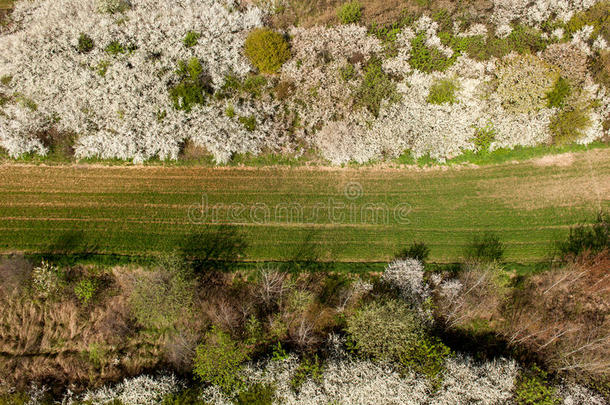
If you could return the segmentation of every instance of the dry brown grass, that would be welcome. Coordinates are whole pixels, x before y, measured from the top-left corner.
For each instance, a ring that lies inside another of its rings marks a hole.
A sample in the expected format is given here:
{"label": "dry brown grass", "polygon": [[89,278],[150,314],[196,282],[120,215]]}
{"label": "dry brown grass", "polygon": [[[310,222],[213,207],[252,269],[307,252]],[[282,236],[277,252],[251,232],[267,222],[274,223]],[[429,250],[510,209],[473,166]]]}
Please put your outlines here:
{"label": "dry brown grass", "polygon": [[588,376],[600,381],[607,380],[610,375],[610,272],[610,253],[603,252],[590,261],[573,263],[561,269],[548,271],[532,277],[526,288],[515,297],[515,303],[505,311],[506,321],[501,333],[505,336],[510,344],[524,346],[541,356],[551,368],[557,371]]}

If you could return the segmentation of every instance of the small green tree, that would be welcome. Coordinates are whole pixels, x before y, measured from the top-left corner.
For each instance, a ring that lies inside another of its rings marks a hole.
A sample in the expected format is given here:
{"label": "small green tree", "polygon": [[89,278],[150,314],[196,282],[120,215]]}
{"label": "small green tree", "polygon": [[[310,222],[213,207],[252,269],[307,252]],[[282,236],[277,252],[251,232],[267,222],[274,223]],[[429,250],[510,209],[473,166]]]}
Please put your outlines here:
{"label": "small green tree", "polygon": [[183,40],[184,45],[189,48],[194,46],[197,45],[200,34],[196,32],[192,31],[188,31]]}
{"label": "small green tree", "polygon": [[249,359],[248,350],[238,342],[234,341],[230,336],[214,326],[206,336],[204,342],[197,347],[194,363],[194,373],[202,382],[215,385],[222,389],[225,393],[230,394],[243,385],[243,382],[239,375],[243,363]]}
{"label": "small green tree", "polygon": [[342,24],[351,24],[359,22],[361,18],[362,14],[362,4],[358,1],[351,1],[346,3],[339,7],[337,11],[337,15]]}
{"label": "small green tree", "polygon": [[267,28],[258,28],[250,32],[245,42],[244,51],[246,56],[250,61],[260,72],[268,74],[276,73],[281,67],[291,56],[289,45],[283,35]]}

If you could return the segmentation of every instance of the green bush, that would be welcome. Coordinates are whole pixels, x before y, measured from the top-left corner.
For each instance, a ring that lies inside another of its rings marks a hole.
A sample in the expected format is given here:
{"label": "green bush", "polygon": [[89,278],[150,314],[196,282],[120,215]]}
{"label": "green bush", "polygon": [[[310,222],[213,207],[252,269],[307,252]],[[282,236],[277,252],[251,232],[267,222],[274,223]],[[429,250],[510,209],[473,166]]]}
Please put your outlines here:
{"label": "green bush", "polygon": [[191,47],[196,46],[201,35],[199,33],[192,31],[188,31],[183,40],[184,45],[187,47]]}
{"label": "green bush", "polygon": [[264,76],[260,75],[253,76],[248,76],[243,83],[242,89],[254,97],[259,97],[262,93],[262,91],[267,84],[267,80]]}
{"label": "green bush", "polygon": [[490,262],[499,262],[504,256],[505,247],[497,234],[491,232],[487,232],[482,235],[476,235],[466,248],[465,255],[468,260],[485,263]]}
{"label": "green bush", "polygon": [[118,41],[114,40],[108,44],[104,50],[110,55],[116,56],[117,55],[126,53],[126,47],[123,45]]}
{"label": "green bush", "polygon": [[427,103],[437,104],[441,104],[446,103],[453,104],[457,102],[456,93],[459,89],[459,85],[455,79],[441,79],[433,83],[429,91],[427,99]]}
{"label": "green bush", "polygon": [[375,360],[392,362],[402,372],[409,370],[426,375],[432,380],[437,379],[443,370],[445,360],[450,355],[450,350],[441,342],[427,333],[427,328],[418,314],[402,301],[390,300],[382,302],[375,301],[363,307],[347,320],[348,343],[357,354]]}
{"label": "green bush", "polygon": [[159,270],[135,274],[133,285],[133,291],[130,297],[130,303],[136,319],[144,328],[162,330],[173,327],[178,321],[189,313],[192,307],[194,292],[194,282],[182,273],[173,270],[157,269]]}
{"label": "green bush", "polygon": [[555,390],[549,382],[547,373],[534,365],[531,369],[524,372],[520,375],[515,388],[515,402],[520,405],[552,405],[561,403],[560,399],[555,395]]}
{"label": "green bush", "polygon": [[97,280],[90,278],[80,280],[74,287],[74,292],[78,299],[84,304],[89,303],[94,296],[98,288],[99,284]]}
{"label": "green bush", "polygon": [[194,105],[201,105],[205,104],[207,94],[211,94],[212,90],[210,84],[210,80],[205,74],[200,61],[196,58],[192,58],[187,62],[183,61],[179,61],[178,68],[176,72],[179,78],[179,82],[170,89],[169,94],[175,108],[182,111],[190,112]]}
{"label": "green bush", "polygon": [[473,140],[475,147],[477,152],[488,152],[490,148],[491,144],[495,139],[496,135],[496,131],[491,122],[490,122],[484,127],[475,129],[475,134]]}
{"label": "green bush", "polygon": [[457,54],[450,58],[446,57],[439,49],[432,47],[428,47],[426,44],[425,34],[421,33],[411,40],[411,48],[409,62],[412,68],[416,69],[425,73],[430,73],[434,71],[444,71],[456,61]]}
{"label": "green bush", "polygon": [[281,67],[291,56],[288,43],[284,37],[279,33],[266,28],[258,28],[249,33],[245,43],[244,51],[246,56],[255,67],[262,73],[271,74],[277,72]]}
{"label": "green bush", "polygon": [[300,390],[304,382],[309,378],[310,378],[319,382],[321,380],[323,371],[322,365],[317,355],[311,357],[305,357],[301,362],[298,367],[295,371],[293,376],[290,382],[291,387],[296,393]]}
{"label": "green bush", "polygon": [[92,38],[88,35],[84,33],[81,33],[78,39],[78,44],[77,46],[78,52],[83,53],[87,53],[94,49],[94,42]]}
{"label": "green bush", "polygon": [[362,6],[360,2],[356,1],[351,1],[346,3],[339,7],[337,11],[337,15],[339,19],[342,24],[351,24],[359,22],[361,18],[362,14]]}
{"label": "green bush", "polygon": [[354,65],[347,63],[347,64],[339,69],[339,73],[342,80],[346,82],[348,82],[356,77],[356,71]]}
{"label": "green bush", "polygon": [[590,254],[594,254],[610,248],[610,222],[608,222],[607,215],[600,213],[594,223],[590,225],[586,224],[580,225],[570,228],[568,236],[565,241],[557,242],[557,247],[560,254],[565,258],[572,258],[577,257],[585,253]]}
{"label": "green bush", "polygon": [[374,58],[367,63],[364,76],[360,85],[356,90],[355,95],[356,101],[359,106],[367,108],[374,116],[378,116],[383,101],[388,100],[392,102],[398,101],[400,97],[396,89],[396,84],[383,70],[381,64],[381,60]]}
{"label": "green bush", "polygon": [[166,395],[163,399],[162,405],[201,405],[200,394],[196,389],[188,389],[178,393],[171,393]]}
{"label": "green bush", "polygon": [[255,130],[257,126],[256,116],[240,116],[238,120],[244,127],[247,131],[251,132]]}
{"label": "green bush", "polygon": [[244,385],[239,375],[243,363],[249,359],[249,355],[247,349],[238,342],[234,341],[229,335],[214,327],[206,336],[204,342],[197,347],[194,362],[194,373],[202,382],[215,385],[222,389],[225,393],[230,394]]}
{"label": "green bush", "polygon": [[257,384],[250,385],[246,390],[240,391],[235,400],[237,405],[272,405],[275,394],[275,390],[273,386],[268,384],[255,383]]}
{"label": "green bush", "polygon": [[549,126],[549,128],[553,138],[553,143],[561,145],[569,143],[583,136],[586,129],[592,124],[589,115],[589,106],[574,106],[563,110],[556,115],[552,117]]}
{"label": "green bush", "polygon": [[424,262],[428,259],[430,253],[430,249],[425,243],[421,242],[414,242],[411,246],[400,251],[396,257],[404,259],[408,258],[415,259]]}
{"label": "green bush", "polygon": [[571,94],[571,88],[568,81],[562,77],[561,77],[556,81],[555,85],[551,91],[547,93],[547,106],[560,108],[564,106],[566,98]]}

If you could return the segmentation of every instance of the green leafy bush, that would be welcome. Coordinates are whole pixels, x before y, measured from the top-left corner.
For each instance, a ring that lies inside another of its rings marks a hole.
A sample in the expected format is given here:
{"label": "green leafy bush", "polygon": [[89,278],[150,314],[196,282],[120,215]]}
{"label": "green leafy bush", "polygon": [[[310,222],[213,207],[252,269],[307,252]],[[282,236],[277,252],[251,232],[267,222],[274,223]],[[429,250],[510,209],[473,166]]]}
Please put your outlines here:
{"label": "green leafy bush", "polygon": [[291,388],[296,392],[298,392],[305,381],[309,378],[317,381],[321,381],[323,370],[322,365],[317,355],[311,357],[305,357],[301,362],[295,372],[290,382]]}
{"label": "green leafy bush", "polygon": [[241,387],[243,382],[238,375],[243,363],[250,358],[247,349],[238,342],[234,341],[229,335],[214,327],[206,336],[204,342],[197,347],[194,363],[194,373],[202,382],[216,385],[228,394]]}
{"label": "green leafy bush", "polygon": [[163,399],[161,405],[201,405],[200,393],[194,389],[188,389],[178,393],[171,393],[166,395]]}
{"label": "green leafy bush", "polygon": [[547,93],[547,103],[548,107],[555,107],[560,108],[564,106],[566,98],[570,95],[571,89],[570,85],[568,81],[562,77],[561,77],[556,81],[555,85],[551,91]]}
{"label": "green leafy bush", "polygon": [[74,287],[74,292],[78,299],[84,304],[89,303],[94,296],[97,291],[99,284],[97,280],[90,278],[80,280]]}
{"label": "green leafy bush", "polygon": [[367,63],[364,76],[360,85],[356,90],[355,95],[357,104],[368,109],[374,116],[378,116],[382,102],[385,100],[392,102],[399,100],[399,95],[396,89],[396,84],[383,70],[381,65],[381,60],[374,58]]}
{"label": "green leafy bush", "polygon": [[92,38],[88,35],[85,33],[81,33],[78,39],[78,44],[77,46],[78,52],[83,53],[87,53],[94,49],[94,42]]}
{"label": "green leafy bush", "polygon": [[251,385],[245,390],[240,391],[235,400],[236,404],[241,405],[272,405],[275,394],[275,390],[273,386],[269,384],[256,383],[256,384]]}
{"label": "green leafy bush", "polygon": [[179,78],[179,82],[170,89],[169,94],[174,106],[174,108],[188,112],[197,104],[201,105],[205,104],[207,94],[212,93],[209,77],[205,73],[200,61],[196,58],[192,58],[187,62],[183,61],[179,61],[178,68],[176,72]]}
{"label": "green leafy bush", "polygon": [[561,145],[569,143],[583,136],[585,131],[591,124],[589,113],[590,107],[585,105],[576,105],[561,111],[556,115],[552,117],[549,126],[549,128],[553,138],[553,143]]}
{"label": "green leafy bush", "polygon": [[448,78],[444,79],[441,79],[432,84],[427,99],[427,103],[437,104],[441,104],[446,103],[453,104],[457,102],[456,93],[459,89],[459,85],[455,79]]}
{"label": "green leafy bush", "polygon": [[489,232],[487,232],[482,235],[475,236],[471,242],[466,248],[465,255],[468,260],[479,262],[498,262],[504,257],[505,245],[500,240],[499,235]]}
{"label": "green leafy bush", "polygon": [[375,301],[363,307],[347,320],[348,341],[353,350],[359,355],[376,360],[393,362],[395,366],[403,371],[410,370],[423,374],[434,380],[439,376],[443,369],[445,360],[450,354],[450,350],[441,342],[427,333],[427,328],[418,314],[402,301],[390,300],[382,302]]}
{"label": "green leafy bush", "polygon": [[359,22],[361,18],[362,14],[362,6],[360,2],[356,1],[350,1],[340,6],[337,12],[337,16],[342,24],[351,24]]}
{"label": "green leafy bush", "polygon": [[146,328],[162,330],[173,327],[177,321],[189,313],[192,307],[194,292],[194,282],[182,273],[173,270],[159,269],[155,271],[143,272],[135,275],[133,283],[133,291],[130,298],[130,302],[136,321]]}
{"label": "green leafy bush", "polygon": [[418,260],[422,262],[426,261],[428,258],[430,253],[430,249],[425,243],[421,242],[414,242],[411,246],[402,250],[398,253],[397,257],[403,259],[410,258]]}
{"label": "green leafy bush", "polygon": [[251,95],[256,98],[260,96],[264,87],[267,85],[267,80],[264,76],[260,75],[256,75],[254,76],[250,76],[244,80],[242,88],[243,90]]}
{"label": "green leafy bush", "polygon": [[110,55],[116,56],[117,55],[126,53],[127,50],[125,46],[123,45],[118,41],[114,40],[108,44],[104,50]]}
{"label": "green leafy bush", "polygon": [[354,65],[347,63],[347,64],[339,69],[339,74],[343,81],[348,82],[356,77],[356,71]]}
{"label": "green leafy bush", "polygon": [[257,125],[256,117],[254,116],[240,116],[238,120],[243,125],[246,130],[251,132],[255,130]]}
{"label": "green leafy bush", "polygon": [[245,43],[244,51],[246,56],[255,67],[262,73],[271,74],[277,72],[281,67],[291,56],[288,43],[284,37],[279,33],[266,28],[258,28],[249,33]]}
{"label": "green leafy bush", "polygon": [[434,47],[430,47],[426,45],[426,41],[425,34],[421,33],[411,40],[411,48],[409,62],[412,68],[419,70],[425,73],[430,73],[434,71],[444,71],[454,63],[456,58],[454,57],[448,58],[438,49]]}
{"label": "green leafy bush", "polygon": [[526,371],[521,374],[517,382],[515,390],[515,402],[520,405],[552,405],[561,403],[560,399],[555,394],[555,390],[549,382],[548,379],[548,374],[534,365],[531,369]]}
{"label": "green leafy bush", "polygon": [[484,127],[475,129],[475,134],[473,138],[473,142],[476,148],[476,152],[488,152],[490,148],[491,144],[495,139],[496,135],[496,131],[491,122],[490,122]]}
{"label": "green leafy bush", "polygon": [[184,45],[187,47],[191,47],[196,46],[201,35],[199,33],[192,31],[188,31],[183,40]]}

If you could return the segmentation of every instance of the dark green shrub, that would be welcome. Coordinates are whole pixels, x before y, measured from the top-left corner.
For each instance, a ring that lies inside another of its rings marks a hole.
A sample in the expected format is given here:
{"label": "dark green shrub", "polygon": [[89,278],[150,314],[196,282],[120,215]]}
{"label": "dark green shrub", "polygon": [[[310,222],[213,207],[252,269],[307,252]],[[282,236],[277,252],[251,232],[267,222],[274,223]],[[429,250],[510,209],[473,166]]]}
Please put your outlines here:
{"label": "dark green shrub", "polygon": [[233,105],[229,105],[225,110],[225,115],[230,118],[234,118],[236,114],[235,111],[234,107]]}
{"label": "dark green shrub", "polygon": [[188,31],[183,40],[184,45],[187,47],[192,47],[196,45],[197,45],[200,34],[196,32],[192,31]]}
{"label": "dark green shrub", "polygon": [[294,374],[290,382],[291,388],[296,392],[298,392],[305,381],[309,378],[319,381],[321,380],[323,371],[322,365],[317,355],[311,357],[306,357],[302,360]]}
{"label": "dark green shrub", "polygon": [[459,90],[459,85],[455,79],[441,79],[433,83],[429,91],[429,94],[427,98],[427,103],[437,104],[441,104],[446,103],[453,104],[457,102],[455,93]]}
{"label": "dark green shrub", "polygon": [[4,75],[0,77],[0,84],[5,85],[3,86],[8,86],[11,82],[13,77],[10,75]]}
{"label": "dark green shrub", "polygon": [[115,40],[115,41],[110,42],[110,44],[106,46],[105,51],[107,53],[114,56],[126,53],[126,47],[120,43],[121,42]]}
{"label": "dark green shrub", "polygon": [[368,109],[374,116],[378,116],[382,101],[387,100],[391,102],[399,100],[399,96],[396,89],[396,84],[391,79],[383,70],[381,64],[381,60],[374,58],[367,63],[365,69],[365,73],[361,83],[355,94],[357,104]]}
{"label": "dark green shrub", "polygon": [[197,390],[193,389],[189,389],[178,393],[172,393],[165,396],[161,405],[201,405],[200,394]]}
{"label": "dark green shrub", "polygon": [[425,243],[421,242],[415,242],[410,246],[400,251],[397,257],[403,259],[410,258],[418,260],[424,263],[428,258],[430,253],[430,249]]}
{"label": "dark green shrub", "polygon": [[209,77],[205,74],[200,61],[196,58],[192,58],[187,62],[183,61],[179,61],[179,65],[176,72],[179,78],[179,82],[170,89],[169,94],[175,108],[182,111],[190,112],[193,106],[197,104],[204,105],[207,95],[212,93]]}
{"label": "dark green shrub", "polygon": [[375,301],[363,307],[352,316],[347,319],[348,344],[358,355],[381,361],[390,361],[400,370],[404,372],[408,370],[424,374],[432,380],[436,380],[443,369],[445,361],[451,351],[441,342],[428,334],[427,329],[419,314],[402,301],[389,300],[384,302]]}
{"label": "dark green shrub", "polygon": [[257,28],[249,34],[245,42],[244,52],[246,56],[255,67],[262,73],[271,74],[277,72],[286,61],[291,57],[289,46],[285,38],[279,33],[266,28]]}
{"label": "dark green shrub", "polygon": [[224,392],[229,394],[244,384],[238,375],[243,363],[249,359],[249,355],[247,349],[238,342],[234,341],[229,335],[214,327],[205,337],[204,342],[197,347],[194,363],[194,373],[202,382],[215,385],[222,389]]}
{"label": "dark green shrub", "polygon": [[425,34],[421,33],[411,40],[411,47],[409,63],[413,68],[429,74],[434,71],[444,71],[454,63],[457,56],[456,54],[450,58],[446,57],[439,49],[432,47],[428,47],[426,44]]}
{"label": "dark green shrub", "polygon": [[555,390],[549,382],[548,379],[548,374],[534,365],[531,369],[522,372],[517,382],[515,389],[515,402],[520,405],[552,405],[561,403],[560,399],[555,394]]}
{"label": "dark green shrub", "polygon": [[273,385],[257,383],[249,386],[246,390],[240,391],[235,400],[236,404],[241,405],[271,405],[273,402],[275,391]]}
{"label": "dark green shrub", "polygon": [[238,120],[243,125],[246,130],[251,132],[255,130],[257,125],[256,117],[254,116],[240,116]]}
{"label": "dark green shrub", "polygon": [[485,127],[481,128],[475,128],[475,134],[473,140],[475,147],[477,152],[485,152],[489,151],[491,144],[495,139],[496,131],[491,122],[489,122]]}
{"label": "dark green shrub", "polygon": [[471,242],[466,248],[465,255],[467,259],[478,262],[495,262],[500,261],[503,257],[505,249],[504,245],[500,240],[498,235],[490,232],[484,234],[475,236]]}
{"label": "dark green shrub", "polygon": [[359,22],[361,18],[362,14],[362,6],[360,2],[356,1],[350,1],[340,6],[337,12],[337,16],[342,24],[351,24]]}
{"label": "dark green shrub", "polygon": [[553,143],[561,145],[569,143],[583,136],[586,129],[590,126],[591,122],[589,115],[590,106],[576,106],[563,110],[551,118],[549,128],[553,138]]}
{"label": "dark green shrub", "polygon": [[251,76],[246,79],[243,84],[242,89],[254,97],[259,97],[262,93],[262,91],[267,84],[267,80],[264,76],[260,75],[254,75],[256,76]]}
{"label": "dark green shrub", "polygon": [[572,258],[577,257],[583,254],[594,254],[610,248],[610,223],[608,222],[607,215],[600,213],[594,223],[590,225],[584,224],[570,228],[568,236],[565,241],[557,242],[558,251],[563,258]]}
{"label": "dark green shrub", "polygon": [[555,107],[560,108],[564,106],[565,100],[571,93],[571,88],[568,81],[562,77],[560,77],[555,84],[553,88],[547,95],[548,107]]}
{"label": "dark green shrub", "polygon": [[88,35],[84,33],[81,33],[78,39],[78,44],[77,46],[78,52],[83,53],[87,53],[94,49],[94,42],[92,38]]}

